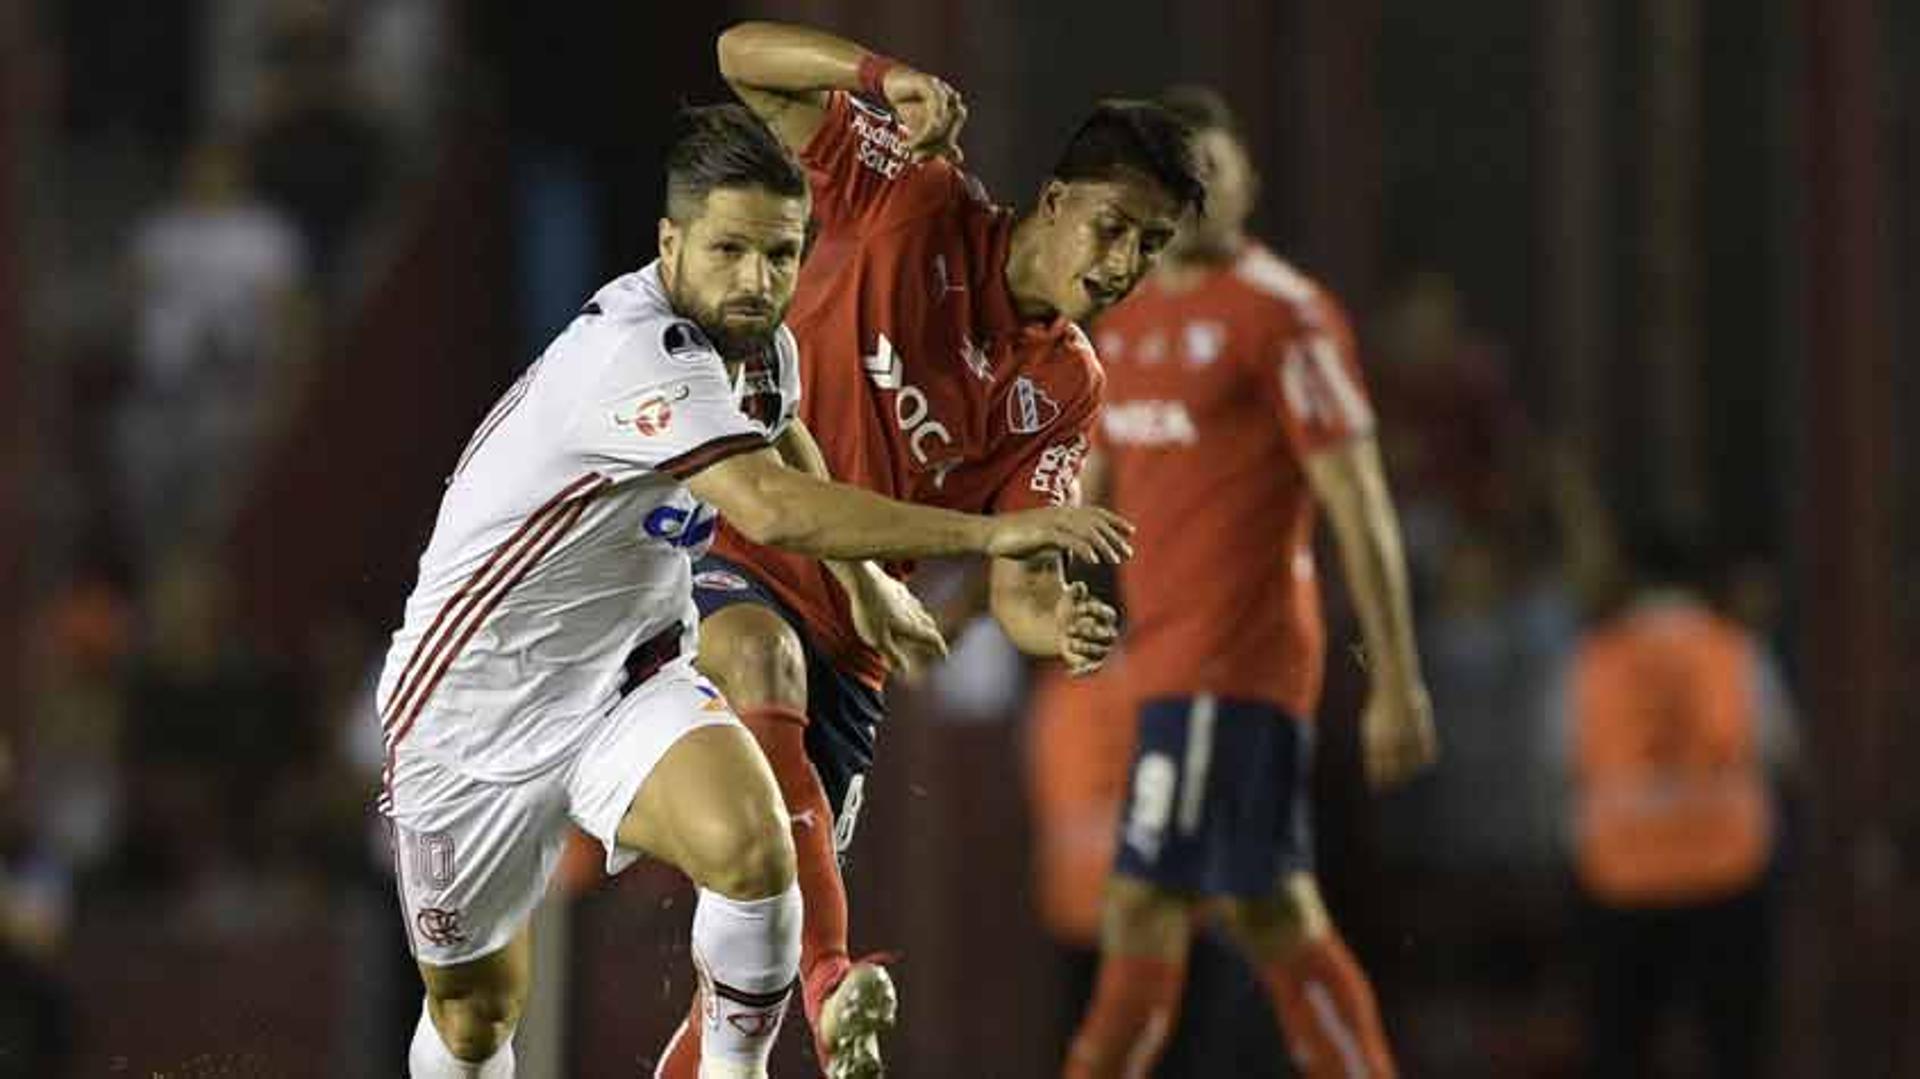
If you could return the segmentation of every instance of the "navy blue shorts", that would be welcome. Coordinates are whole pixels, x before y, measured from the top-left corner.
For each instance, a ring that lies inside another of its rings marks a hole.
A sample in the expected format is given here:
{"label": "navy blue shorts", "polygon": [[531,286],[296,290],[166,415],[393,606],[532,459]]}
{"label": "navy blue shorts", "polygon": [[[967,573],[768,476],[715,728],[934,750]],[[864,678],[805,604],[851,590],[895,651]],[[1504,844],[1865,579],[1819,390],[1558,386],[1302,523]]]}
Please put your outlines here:
{"label": "navy blue shorts", "polygon": [[1140,705],[1138,743],[1121,820],[1116,872],[1181,893],[1255,898],[1273,893],[1283,876],[1311,869],[1310,789],[1311,731],[1306,724],[1270,703],[1202,696],[1152,699]]}
{"label": "navy blue shorts", "polygon": [[702,619],[734,604],[751,603],[773,610],[792,627],[802,645],[806,665],[808,725],[805,738],[806,749],[825,790],[834,817],[836,850],[844,857],[857,825],[866,773],[872,768],[877,727],[886,715],[881,694],[852,675],[840,671],[826,654],[817,648],[800,619],[746,569],[711,554],[695,564],[692,584],[695,602]]}

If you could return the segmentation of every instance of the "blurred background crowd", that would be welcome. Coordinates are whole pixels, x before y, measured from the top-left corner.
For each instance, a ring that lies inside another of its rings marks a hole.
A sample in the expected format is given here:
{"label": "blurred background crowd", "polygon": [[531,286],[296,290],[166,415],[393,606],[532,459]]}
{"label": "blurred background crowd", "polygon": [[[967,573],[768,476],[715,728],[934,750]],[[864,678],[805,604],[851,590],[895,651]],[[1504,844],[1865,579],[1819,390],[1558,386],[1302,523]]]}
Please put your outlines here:
{"label": "blurred background crowd", "polygon": [[[1777,1076],[1920,1074],[1920,803],[1904,769],[1920,760],[1920,488],[1912,421],[1920,412],[1920,6],[1895,0],[1577,0],[969,3],[796,0],[761,5],[417,0],[11,0],[0,8],[0,673],[0,1075],[394,1075],[419,1001],[371,799],[380,757],[370,688],[446,472],[473,421],[600,281],[651,258],[661,135],[676,104],[720,98],[711,41],[738,17],[792,18],[848,32],[948,78],[969,97],[968,161],[1003,201],[1025,202],[1063,135],[1094,98],[1203,80],[1238,109],[1265,182],[1255,232],[1333,287],[1354,312],[1410,557],[1443,763],[1411,788],[1375,800],[1360,783],[1351,723],[1364,685],[1350,651],[1334,647],[1315,787],[1322,882],[1371,973],[1408,1076],[1576,1075],[1594,1037],[1581,1007],[1593,928],[1570,871],[1565,703],[1572,650],[1629,597],[1654,545],[1773,658],[1781,727],[1768,756],[1785,808],[1765,884]],[[982,626],[925,685],[901,690],[851,868],[856,944],[904,951],[900,1075],[1050,1075],[1085,990],[1089,887],[1043,838],[1075,815],[1112,821],[1099,782],[1073,786],[1127,725],[1084,686],[1068,700]],[[680,1018],[687,905],[671,879],[644,868],[608,884],[583,865],[568,875],[559,1075],[636,1075]],[[1188,1005],[1191,1043],[1162,1074],[1285,1075],[1255,990],[1220,956]],[[1703,1033],[1676,1025],[1660,1045],[1669,1075],[1701,1072]],[[1357,639],[1336,593],[1331,641]]]}

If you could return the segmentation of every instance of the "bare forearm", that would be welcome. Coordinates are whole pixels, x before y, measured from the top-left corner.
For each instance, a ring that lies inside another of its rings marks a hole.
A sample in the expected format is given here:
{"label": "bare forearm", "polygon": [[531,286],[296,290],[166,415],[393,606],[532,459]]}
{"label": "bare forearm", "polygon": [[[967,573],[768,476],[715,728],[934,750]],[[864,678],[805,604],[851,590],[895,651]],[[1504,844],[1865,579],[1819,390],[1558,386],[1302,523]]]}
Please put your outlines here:
{"label": "bare forearm", "polygon": [[750,537],[766,544],[823,559],[846,560],[878,558],[903,560],[980,553],[987,548],[989,521],[983,517],[931,507],[898,503],[855,487],[808,477],[790,471],[770,478],[765,492],[766,520],[760,526],[761,535]]}
{"label": "bare forearm", "polygon": [[[832,475],[823,453],[804,423],[795,418],[775,443],[776,450],[788,467],[808,476],[830,481]],[[873,563],[863,560],[826,559],[822,564],[849,596],[855,596],[869,583],[868,576],[881,571]]]}
{"label": "bare forearm", "polygon": [[1348,587],[1361,622],[1369,668],[1376,678],[1402,682],[1417,681],[1420,677],[1405,559],[1397,516],[1377,471],[1326,501]]}
{"label": "bare forearm", "polygon": [[791,94],[838,89],[856,89],[859,85],[859,64],[869,51],[854,42],[811,28],[771,22],[745,22],[728,29],[718,41],[718,57],[722,75],[732,84],[773,92]]}

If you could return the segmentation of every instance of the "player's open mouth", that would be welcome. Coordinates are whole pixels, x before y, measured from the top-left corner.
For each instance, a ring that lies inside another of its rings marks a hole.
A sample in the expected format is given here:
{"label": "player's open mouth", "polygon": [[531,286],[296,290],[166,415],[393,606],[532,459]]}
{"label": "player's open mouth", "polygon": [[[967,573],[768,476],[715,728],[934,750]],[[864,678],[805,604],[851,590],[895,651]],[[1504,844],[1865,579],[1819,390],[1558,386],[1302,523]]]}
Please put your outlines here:
{"label": "player's open mouth", "polygon": [[1089,278],[1083,280],[1083,287],[1089,296],[1098,306],[1105,307],[1117,302],[1124,294],[1124,289],[1110,285]]}

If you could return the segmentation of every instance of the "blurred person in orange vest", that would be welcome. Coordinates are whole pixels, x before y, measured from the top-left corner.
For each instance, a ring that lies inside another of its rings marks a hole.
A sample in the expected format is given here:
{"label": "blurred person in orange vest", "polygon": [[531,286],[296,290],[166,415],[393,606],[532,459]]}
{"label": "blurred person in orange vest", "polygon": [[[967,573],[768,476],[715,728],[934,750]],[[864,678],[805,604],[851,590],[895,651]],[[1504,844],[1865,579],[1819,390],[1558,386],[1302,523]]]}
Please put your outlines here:
{"label": "blurred person in orange vest", "polygon": [[1796,753],[1791,708],[1775,663],[1751,630],[1712,607],[1702,586],[1709,566],[1698,547],[1675,535],[1651,528],[1629,545],[1631,584],[1622,603],[1582,635],[1554,692],[1569,792],[1571,854],[1577,882],[1589,909],[1585,936],[1592,953],[1589,1075],[1610,1077],[1650,1075],[1660,1019],[1683,987],[1690,987],[1714,1076],[1762,1075],[1771,1019],[1772,925],[1769,877],[1777,849],[1778,811],[1773,781]]}

